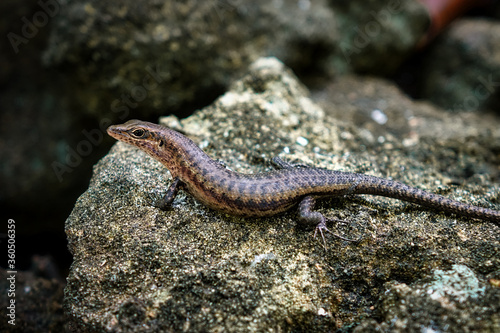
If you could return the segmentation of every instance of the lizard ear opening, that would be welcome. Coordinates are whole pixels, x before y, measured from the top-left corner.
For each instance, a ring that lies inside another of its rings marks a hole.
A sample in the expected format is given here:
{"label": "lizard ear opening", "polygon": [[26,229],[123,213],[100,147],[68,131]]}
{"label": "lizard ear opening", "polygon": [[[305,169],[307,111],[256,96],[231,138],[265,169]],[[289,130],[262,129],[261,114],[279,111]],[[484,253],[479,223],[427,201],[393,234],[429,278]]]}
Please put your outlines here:
{"label": "lizard ear opening", "polygon": [[159,143],[159,147],[162,147],[164,145],[164,141],[162,140],[160,140]]}

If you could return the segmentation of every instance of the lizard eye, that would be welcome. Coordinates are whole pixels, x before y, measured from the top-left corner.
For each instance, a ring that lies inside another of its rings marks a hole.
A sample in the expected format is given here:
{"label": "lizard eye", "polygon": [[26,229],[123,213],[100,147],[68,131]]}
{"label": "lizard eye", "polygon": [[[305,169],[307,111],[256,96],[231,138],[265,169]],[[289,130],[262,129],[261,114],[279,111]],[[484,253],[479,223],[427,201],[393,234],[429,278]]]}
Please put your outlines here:
{"label": "lizard eye", "polygon": [[138,138],[143,138],[145,136],[146,132],[145,130],[141,129],[135,129],[135,130],[131,132],[133,136],[137,137]]}

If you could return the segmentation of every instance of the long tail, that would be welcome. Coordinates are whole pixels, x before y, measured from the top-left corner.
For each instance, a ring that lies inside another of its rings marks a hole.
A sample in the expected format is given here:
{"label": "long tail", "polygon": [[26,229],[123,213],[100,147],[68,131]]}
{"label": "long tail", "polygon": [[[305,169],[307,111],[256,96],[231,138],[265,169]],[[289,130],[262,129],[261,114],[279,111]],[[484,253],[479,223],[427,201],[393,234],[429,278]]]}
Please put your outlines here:
{"label": "long tail", "polygon": [[464,216],[490,221],[499,224],[500,220],[500,211],[476,206],[461,202],[439,195],[427,192],[407,185],[402,183],[386,179],[361,174],[358,183],[353,186],[352,194],[368,194],[384,196],[418,204],[424,206],[438,210]]}

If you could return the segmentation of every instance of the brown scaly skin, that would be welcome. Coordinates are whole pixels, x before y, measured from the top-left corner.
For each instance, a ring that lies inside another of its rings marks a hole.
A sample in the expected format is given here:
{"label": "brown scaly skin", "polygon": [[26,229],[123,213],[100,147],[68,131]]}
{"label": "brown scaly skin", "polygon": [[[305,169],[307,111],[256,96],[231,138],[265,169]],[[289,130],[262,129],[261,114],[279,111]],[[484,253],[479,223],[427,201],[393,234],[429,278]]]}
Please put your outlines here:
{"label": "brown scaly skin", "polygon": [[500,222],[500,211],[474,206],[421,190],[395,181],[362,174],[342,172],[303,166],[293,166],[277,158],[272,160],[279,169],[271,172],[252,174],[242,174],[229,170],[203,152],[192,140],[173,130],[156,124],[135,120],[130,120],[124,124],[110,126],[106,132],[114,138],[138,147],[159,161],[168,168],[174,180],[167,192],[162,206],[163,210],[172,202],[179,188],[185,189],[201,202],[213,209],[234,215],[249,216],[269,216],[286,211],[299,203],[300,222],[316,226],[316,230],[327,231],[325,219],[321,213],[313,210],[316,197],[334,197],[353,194],[370,194],[391,197],[462,216],[476,218],[496,223]]}

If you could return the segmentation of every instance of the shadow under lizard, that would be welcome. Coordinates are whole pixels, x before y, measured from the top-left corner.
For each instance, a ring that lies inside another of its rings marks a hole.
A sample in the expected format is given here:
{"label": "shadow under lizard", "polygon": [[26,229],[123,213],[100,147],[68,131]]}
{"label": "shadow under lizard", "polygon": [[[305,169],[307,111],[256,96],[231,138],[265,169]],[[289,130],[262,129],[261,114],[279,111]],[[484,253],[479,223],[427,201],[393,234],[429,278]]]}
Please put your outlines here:
{"label": "shadow under lizard", "polygon": [[313,210],[316,198],[325,197],[335,197],[354,194],[369,194],[394,198],[414,203],[441,211],[492,222],[500,224],[500,211],[475,206],[415,188],[396,181],[363,174],[336,171],[305,166],[295,166],[274,157],[273,162],[278,169],[270,172],[251,174],[242,174],[230,170],[208,156],[190,139],[176,131],[157,124],[135,120],[130,120],[124,124],[110,126],[107,130],[108,134],[116,139],[138,147],[162,163],[171,173],[173,181],[167,191],[160,208],[165,209],[172,203],[179,189],[184,189],[205,205],[212,209],[234,215],[264,217],[284,212],[298,204],[299,210],[299,222],[316,227],[323,237],[323,231],[328,231],[325,217],[320,213]]}

